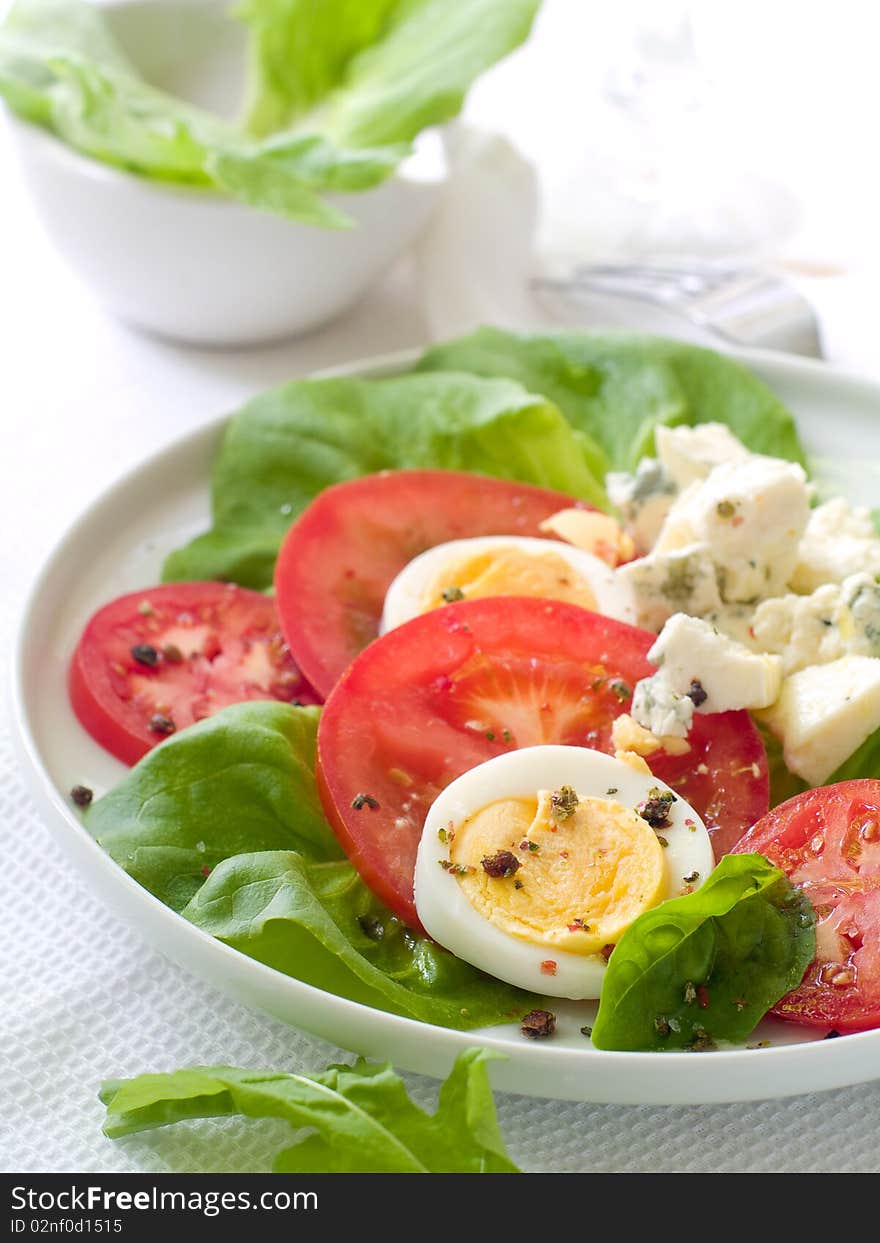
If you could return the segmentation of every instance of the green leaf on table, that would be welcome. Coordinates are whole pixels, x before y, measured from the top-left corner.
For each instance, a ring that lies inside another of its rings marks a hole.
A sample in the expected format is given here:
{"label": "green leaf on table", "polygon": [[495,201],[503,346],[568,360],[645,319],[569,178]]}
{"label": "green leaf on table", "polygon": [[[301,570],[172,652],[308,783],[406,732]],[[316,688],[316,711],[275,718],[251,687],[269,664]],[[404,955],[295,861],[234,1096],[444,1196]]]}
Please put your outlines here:
{"label": "green leaf on table", "polygon": [[607,470],[632,470],[641,457],[653,452],[655,426],[712,421],[724,423],[750,450],[804,463],[804,457],[792,416],[763,382],[738,362],[722,354],[681,341],[628,333],[602,334],[575,332],[520,334],[486,326],[466,337],[429,348],[418,365],[421,371],[464,371],[483,376],[506,376],[553,401],[592,445],[591,466],[601,479]]}
{"label": "green leaf on table", "polygon": [[297,1129],[308,1128],[311,1133],[278,1154],[274,1166],[277,1173],[426,1173],[431,1172],[498,1173],[519,1172],[507,1154],[499,1128],[486,1065],[498,1055],[482,1049],[469,1049],[460,1054],[440,1090],[436,1112],[428,1115],[411,1101],[401,1078],[390,1067],[359,1060],[352,1066],[337,1065],[315,1075],[243,1070],[230,1067],[199,1067],[105,1083],[99,1095],[107,1110],[104,1132],[113,1139],[186,1120],[238,1115],[255,1118],[281,1118]]}
{"label": "green leaf on table", "polygon": [[250,957],[323,990],[389,1012],[460,1030],[512,1020],[536,1005],[536,998],[486,975],[405,926],[385,909],[346,859],[322,811],[314,777],[315,741],[319,710],[271,702],[252,702],[229,707],[165,740],[145,756],[114,789],[93,804],[85,814],[86,826],[100,844],[133,878],[194,925]]}
{"label": "green leaf on table", "polygon": [[381,380],[335,379],[296,381],[258,395],[231,419],[212,476],[213,529],[169,556],[162,571],[164,580],[224,579],[257,589],[270,587],[278,548],[290,523],[322,489],[339,482],[387,469],[420,468],[463,470],[541,485],[600,504],[605,493],[587,465],[584,443],[555,406],[508,380],[443,373],[434,375],[409,375]]}
{"label": "green leaf on table", "polygon": [[740,1041],[748,1037],[762,1016],[783,996],[799,984],[815,953],[815,916],[807,897],[790,883],[784,873],[758,854],[726,855],[699,889],[687,896],[667,900],[634,921],[624,933],[610,957],[591,1039],[601,1049],[634,1050],[706,1049],[721,1041]]}

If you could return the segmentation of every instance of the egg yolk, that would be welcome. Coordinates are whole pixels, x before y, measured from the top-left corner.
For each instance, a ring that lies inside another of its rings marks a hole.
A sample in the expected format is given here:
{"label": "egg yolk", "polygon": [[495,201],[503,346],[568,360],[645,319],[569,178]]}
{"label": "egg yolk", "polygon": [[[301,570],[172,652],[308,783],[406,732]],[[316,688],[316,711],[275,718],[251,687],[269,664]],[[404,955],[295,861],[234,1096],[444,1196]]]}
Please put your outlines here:
{"label": "egg yolk", "polygon": [[[450,847],[450,863],[467,899],[479,914],[508,935],[531,943],[589,956],[616,942],[630,924],[645,911],[656,905],[666,893],[664,851],[654,831],[635,811],[610,798],[580,797],[575,808],[564,818],[559,818],[551,791],[542,791],[535,797],[499,799],[478,810],[453,831]],[[514,870],[510,855],[518,862]]]}
{"label": "egg yolk", "polygon": [[504,595],[543,597],[570,603],[595,611],[596,599],[590,587],[563,557],[552,551],[536,554],[509,544],[467,556],[449,559],[427,584],[420,602],[422,611],[427,612],[455,600]]}

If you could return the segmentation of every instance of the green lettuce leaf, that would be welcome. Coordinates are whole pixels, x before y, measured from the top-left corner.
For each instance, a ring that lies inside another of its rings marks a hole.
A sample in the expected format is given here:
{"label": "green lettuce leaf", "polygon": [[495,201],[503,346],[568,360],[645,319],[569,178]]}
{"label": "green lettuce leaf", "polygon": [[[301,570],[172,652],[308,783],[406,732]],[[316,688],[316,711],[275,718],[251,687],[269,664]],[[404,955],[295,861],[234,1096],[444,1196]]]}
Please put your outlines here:
{"label": "green lettuce leaf", "polygon": [[277,132],[304,117],[333,91],[339,87],[353,58],[381,37],[400,0],[338,0],[317,4],[310,0],[243,0],[236,13],[250,29],[248,127],[255,135]]}
{"label": "green lettuce leaf", "polygon": [[408,154],[417,132],[455,116],[473,79],[526,38],[539,0],[321,0],[251,0],[243,14],[251,30],[251,133],[146,83],[114,37],[105,14],[87,0],[15,0],[0,29],[0,95],[21,118],[52,130],[62,140],[89,157],[151,178],[213,188],[248,204],[316,227],[348,227],[351,219],[322,196],[328,192],[364,190],[385,180]]}
{"label": "green lettuce leaf", "polygon": [[278,547],[292,519],[323,489],[331,484],[387,469],[430,468],[470,471],[542,485],[598,503],[605,494],[586,464],[583,442],[553,405],[510,381],[444,373],[378,380],[334,379],[292,382],[256,397],[231,420],[212,473],[213,529],[166,559],[163,580],[224,579],[257,589],[270,587]]}
{"label": "green lettuce leaf", "polygon": [[309,1128],[310,1134],[279,1153],[274,1170],[285,1173],[453,1173],[519,1173],[507,1154],[498,1123],[486,1065],[498,1055],[482,1049],[469,1049],[460,1054],[440,1090],[436,1113],[427,1115],[410,1100],[402,1080],[389,1065],[371,1064],[360,1058],[353,1066],[335,1065],[316,1075],[246,1070],[229,1067],[197,1067],[164,1074],[145,1074],[129,1080],[105,1082],[99,1095],[107,1110],[104,1131],[112,1139],[185,1120],[237,1115],[256,1118],[275,1117],[288,1122],[294,1129]]}
{"label": "green lettuce leaf", "polygon": [[718,1041],[745,1040],[763,1015],[800,982],[815,953],[815,916],[807,897],[791,885],[784,873],[758,854],[726,855],[701,887],[688,896],[671,899],[642,915],[626,929],[610,958],[591,1040],[598,1048],[628,1050],[706,1049]]}
{"label": "green lettuce leaf", "polygon": [[259,961],[326,991],[397,1014],[461,1029],[506,1021],[531,1009],[537,999],[483,974],[399,922],[379,902],[346,859],[323,814],[314,779],[315,741],[319,710],[269,702],[233,705],[163,741],[143,758],[117,786],[87,809],[84,823],[99,843],[133,878],[199,928]]}
{"label": "green lettuce leaf", "polygon": [[117,786],[87,809],[85,825],[98,842],[126,871],[168,905],[180,911],[204,883],[206,873],[230,856],[264,850],[299,850],[308,858],[328,861],[343,858],[342,851],[323,814],[314,781],[315,743],[319,710],[271,702],[251,702],[232,706],[170,737],[146,755]]}
{"label": "green lettuce leaf", "polygon": [[423,129],[450,119],[460,111],[467,89],[479,75],[527,39],[540,0],[333,0],[316,5],[312,0],[245,0],[241,13],[252,32],[252,94],[249,110],[249,128],[259,136],[291,126],[308,127],[312,109],[321,104],[321,129],[340,147],[363,147],[410,141]]}
{"label": "green lettuce leaf", "polygon": [[[233,125],[149,85],[140,76],[113,37],[100,10],[84,0],[16,0],[0,30],[0,94],[23,119],[40,124],[87,157],[157,180],[221,190],[254,206],[322,227],[345,227],[349,222],[346,216],[319,196],[320,180],[307,169],[316,162],[313,152],[306,151],[306,171],[300,176],[296,156],[254,141]],[[371,178],[361,178],[370,185],[390,171],[387,163]]]}
{"label": "green lettuce leaf", "polygon": [[632,470],[640,458],[653,451],[655,426],[712,421],[725,423],[751,450],[803,463],[805,459],[792,416],[766,385],[738,362],[713,351],[675,340],[629,334],[589,334],[585,333],[519,334],[485,326],[469,336],[428,349],[418,366],[421,371],[464,371],[483,376],[508,376],[555,403],[575,427],[587,437],[591,448],[590,465],[600,479],[608,469]]}
{"label": "green lettuce leaf", "polygon": [[225,126],[181,101],[173,101],[143,82],[111,34],[99,9],[83,0],[20,0],[11,7],[0,30],[0,92],[20,116],[53,129],[64,141],[96,159],[141,171],[153,176],[200,184],[210,182],[201,166],[202,143],[221,141]]}
{"label": "green lettuce leaf", "polygon": [[465,1029],[519,1017],[536,1004],[536,999],[479,972],[428,939],[412,933],[383,907],[349,862],[314,863],[295,853],[278,851],[235,856],[217,867],[181,914],[195,926],[253,958],[316,987],[373,1007],[442,1026]]}

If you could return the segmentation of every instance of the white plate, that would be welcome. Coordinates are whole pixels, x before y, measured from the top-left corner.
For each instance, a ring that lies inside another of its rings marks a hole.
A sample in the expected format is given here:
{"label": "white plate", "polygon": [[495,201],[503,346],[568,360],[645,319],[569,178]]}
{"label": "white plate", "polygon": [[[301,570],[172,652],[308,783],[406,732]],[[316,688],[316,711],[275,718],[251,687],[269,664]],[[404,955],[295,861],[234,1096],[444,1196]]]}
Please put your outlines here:
{"label": "white plate", "polygon": [[[508,1061],[493,1064],[493,1082],[501,1089],[534,1095],[597,1102],[660,1104],[720,1102],[797,1094],[844,1086],[880,1076],[880,1030],[823,1041],[794,1026],[765,1022],[751,1040],[770,1039],[769,1048],[720,1050],[707,1053],[621,1053],[595,1050],[578,1029],[590,1020],[589,1009],[560,1005],[558,1036],[546,1042],[528,1042],[515,1025],[462,1033],[395,1016],[322,992],[250,959],[191,926],[127,876],[89,837],[71,806],[68,791],[78,781],[103,792],[122,777],[126,769],[92,742],[75,720],[68,703],[64,678],[69,658],[85,620],[100,605],[119,594],[156,583],[164,554],[209,524],[209,471],[224,430],[225,418],[188,435],[120,480],[88,509],[65,536],[40,573],[23,614],[14,657],[13,698],[20,751],[31,791],[54,835],[104,900],[167,956],[240,1000],[347,1048],[416,1071],[444,1077],[458,1051],[478,1043],[506,1054]],[[857,464],[880,459],[880,386],[814,362],[763,353],[739,355],[794,411],[810,452]],[[335,372],[378,375],[402,368],[408,356],[355,364]],[[871,503],[869,470],[862,469],[863,491],[855,500]]]}

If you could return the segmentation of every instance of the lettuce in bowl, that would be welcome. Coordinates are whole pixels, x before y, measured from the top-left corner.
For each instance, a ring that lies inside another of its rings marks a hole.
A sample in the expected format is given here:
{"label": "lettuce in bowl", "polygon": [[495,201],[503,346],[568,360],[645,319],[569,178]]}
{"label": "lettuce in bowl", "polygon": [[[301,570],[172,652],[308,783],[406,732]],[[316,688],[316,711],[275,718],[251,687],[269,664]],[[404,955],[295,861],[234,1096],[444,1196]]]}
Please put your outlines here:
{"label": "lettuce in bowl", "polygon": [[0,95],[18,117],[47,129],[85,156],[154,180],[212,188],[249,205],[311,225],[340,228],[352,221],[324,195],[365,190],[386,180],[409,153],[415,136],[456,116],[474,79],[527,38],[540,0],[321,0],[248,0],[240,14],[248,30],[248,100],[245,118],[231,123],[154,86],[142,74],[114,33],[113,8],[105,12],[84,0],[15,0],[0,30]]}

